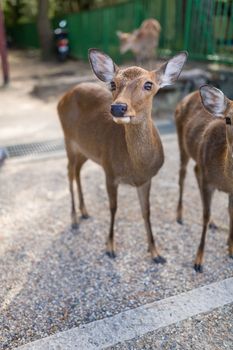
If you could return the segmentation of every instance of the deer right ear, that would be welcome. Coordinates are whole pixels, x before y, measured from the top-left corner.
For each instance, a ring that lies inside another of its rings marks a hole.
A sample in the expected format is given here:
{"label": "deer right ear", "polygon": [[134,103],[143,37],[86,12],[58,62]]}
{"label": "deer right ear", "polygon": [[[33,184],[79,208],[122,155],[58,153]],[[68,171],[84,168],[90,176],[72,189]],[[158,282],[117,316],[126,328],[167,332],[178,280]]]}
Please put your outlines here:
{"label": "deer right ear", "polygon": [[228,100],[225,96],[222,91],[212,86],[208,85],[205,85],[200,88],[200,94],[203,106],[204,106],[207,111],[217,117],[223,117],[228,104]]}
{"label": "deer right ear", "polygon": [[94,73],[101,81],[108,82],[112,81],[117,69],[117,67],[109,56],[102,52],[97,49],[89,49],[89,50],[88,54],[90,63]]}

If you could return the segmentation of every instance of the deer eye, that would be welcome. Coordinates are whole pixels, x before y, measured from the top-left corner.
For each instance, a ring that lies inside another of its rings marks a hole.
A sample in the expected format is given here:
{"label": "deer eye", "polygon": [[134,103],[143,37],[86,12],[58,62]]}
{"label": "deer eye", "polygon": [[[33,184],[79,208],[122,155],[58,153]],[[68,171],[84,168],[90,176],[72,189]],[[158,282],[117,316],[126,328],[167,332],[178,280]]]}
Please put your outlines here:
{"label": "deer eye", "polygon": [[231,125],[231,118],[229,117],[224,118],[226,119],[226,124]]}
{"label": "deer eye", "polygon": [[115,91],[116,89],[116,85],[114,81],[111,81],[110,84],[110,89],[111,91]]}
{"label": "deer eye", "polygon": [[149,81],[144,84],[144,89],[150,91],[152,89],[153,83]]}

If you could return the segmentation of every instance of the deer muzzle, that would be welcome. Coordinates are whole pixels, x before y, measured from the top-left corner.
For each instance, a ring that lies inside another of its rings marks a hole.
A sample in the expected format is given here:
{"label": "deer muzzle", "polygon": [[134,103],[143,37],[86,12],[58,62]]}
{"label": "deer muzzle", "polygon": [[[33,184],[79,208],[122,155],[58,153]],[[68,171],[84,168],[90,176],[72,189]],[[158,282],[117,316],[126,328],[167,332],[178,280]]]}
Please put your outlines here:
{"label": "deer muzzle", "polygon": [[123,103],[118,103],[116,104],[112,104],[111,107],[111,113],[114,117],[119,118],[125,117],[124,116],[125,112],[126,112],[128,107],[127,104]]}

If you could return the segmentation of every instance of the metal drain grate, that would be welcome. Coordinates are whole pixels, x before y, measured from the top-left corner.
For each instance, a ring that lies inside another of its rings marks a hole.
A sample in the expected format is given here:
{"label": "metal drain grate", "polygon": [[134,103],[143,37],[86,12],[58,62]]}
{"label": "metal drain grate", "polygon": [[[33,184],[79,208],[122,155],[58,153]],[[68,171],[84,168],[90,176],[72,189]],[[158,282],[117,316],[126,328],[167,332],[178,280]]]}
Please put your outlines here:
{"label": "metal drain grate", "polygon": [[64,143],[62,139],[57,139],[59,140],[56,140],[41,142],[26,144],[21,144],[17,145],[7,146],[4,149],[6,153],[7,158],[21,157],[35,155],[35,156],[41,154],[54,152],[64,150]]}
{"label": "metal drain grate", "polygon": [[[56,139],[58,140],[54,140],[34,143],[27,144],[23,144],[7,146],[2,148],[3,156],[4,156],[2,159],[7,158],[11,158],[29,156],[34,156],[46,153],[50,153],[64,150],[64,143],[63,139]],[[174,132],[175,130],[174,124],[169,122],[170,123],[160,123],[162,124],[157,126],[161,134],[166,134]],[[1,162],[1,153],[0,155],[0,160]]]}

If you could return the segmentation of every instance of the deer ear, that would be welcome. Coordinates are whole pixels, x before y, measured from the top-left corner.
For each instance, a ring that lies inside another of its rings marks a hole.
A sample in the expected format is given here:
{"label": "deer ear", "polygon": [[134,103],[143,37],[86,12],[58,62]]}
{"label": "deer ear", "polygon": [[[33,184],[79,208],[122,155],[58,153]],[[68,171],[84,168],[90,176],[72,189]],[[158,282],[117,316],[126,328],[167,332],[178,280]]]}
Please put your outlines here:
{"label": "deer ear", "polygon": [[117,37],[121,40],[122,39],[127,39],[128,38],[130,34],[125,32],[120,31],[116,31],[116,33]]}
{"label": "deer ear", "polygon": [[88,54],[90,63],[94,73],[101,81],[108,82],[112,81],[117,69],[117,67],[109,56],[102,52],[97,49],[89,49],[89,50]]}
{"label": "deer ear", "polygon": [[223,117],[228,104],[228,100],[225,96],[222,91],[212,86],[208,85],[205,85],[200,88],[200,94],[203,106],[204,106],[207,111],[217,117],[218,116]]}
{"label": "deer ear", "polygon": [[165,87],[163,86],[171,85],[177,80],[186,61],[188,56],[188,52],[181,52],[172,58],[164,64],[156,71],[155,71],[157,83],[159,84],[160,88]]}
{"label": "deer ear", "polygon": [[119,39],[121,39],[124,33],[120,31],[116,31],[116,34]]}

